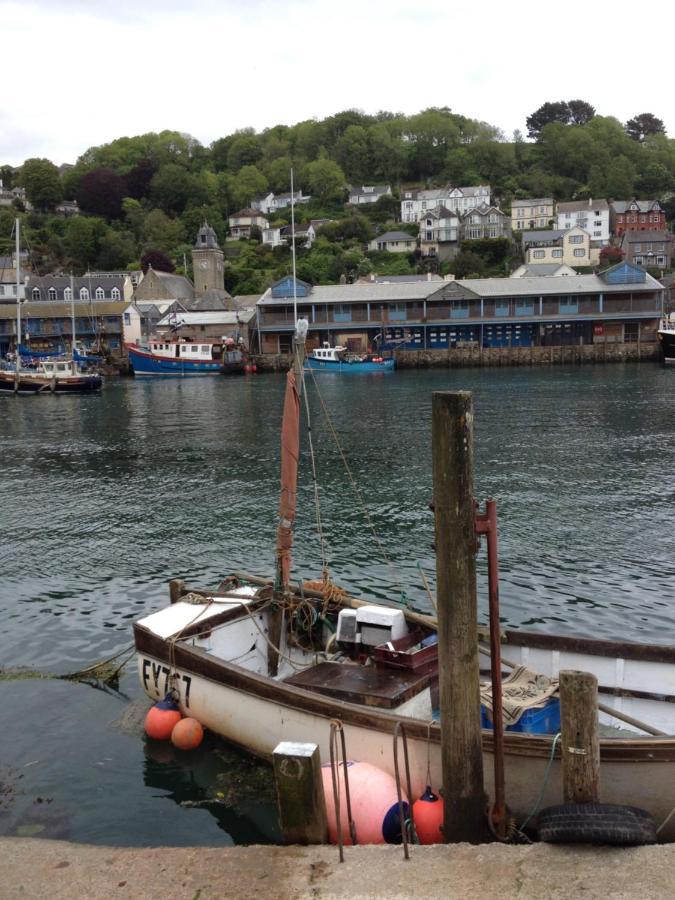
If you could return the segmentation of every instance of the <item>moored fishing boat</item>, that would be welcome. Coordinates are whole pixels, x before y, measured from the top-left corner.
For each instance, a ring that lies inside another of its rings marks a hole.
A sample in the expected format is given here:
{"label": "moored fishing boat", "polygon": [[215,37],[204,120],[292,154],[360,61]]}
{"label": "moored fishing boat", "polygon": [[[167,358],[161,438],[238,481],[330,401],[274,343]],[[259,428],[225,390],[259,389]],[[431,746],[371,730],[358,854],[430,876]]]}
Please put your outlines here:
{"label": "moored fishing boat", "polygon": [[657,332],[657,336],[661,346],[663,355],[663,360],[666,364],[675,365],[675,313],[671,313],[668,317],[664,317],[661,321]]}
{"label": "moored fishing boat", "polygon": [[[172,604],[138,621],[134,627],[140,681],[148,696],[157,701],[171,691],[183,711],[234,744],[268,758],[281,740],[317,742],[323,759],[328,760],[332,720],[341,721],[350,757],[394,773],[392,735],[404,723],[408,741],[413,794],[422,794],[430,776],[436,785],[441,783],[440,726],[437,721],[437,658],[433,657],[438,624],[434,618],[407,609],[353,599],[331,582],[326,571],[319,585],[292,585],[290,579],[292,528],[295,517],[299,409],[303,385],[302,353],[289,373],[284,408],[276,579],[272,581],[234,572],[216,590],[186,589],[181,581],[172,583]],[[666,821],[675,804],[675,647],[506,631],[503,666],[525,666],[548,679],[548,696],[534,697],[533,709],[547,710],[554,687],[550,682],[564,668],[580,669],[597,675],[602,703],[600,720],[608,731],[600,740],[602,802],[644,807],[662,827],[661,840],[675,840],[675,816]],[[553,733],[558,724],[535,716],[525,724],[504,734],[504,760],[508,805],[519,823],[538,805],[558,802],[561,792],[560,752]],[[482,731],[485,787],[492,796],[494,735],[488,726]],[[298,321],[298,343],[304,340],[308,324]]]}
{"label": "moored fishing boat", "polygon": [[83,372],[74,360],[56,358],[43,360],[35,369],[4,370],[0,372],[0,391],[4,393],[13,393],[21,395],[95,393],[102,389],[102,376],[95,372]]}
{"label": "moored fishing boat", "polygon": [[132,372],[136,376],[152,375],[191,376],[218,374],[223,370],[223,341],[190,341],[183,339],[160,338],[148,340],[146,347],[133,344],[125,344]]}
{"label": "moored fishing boat", "polygon": [[305,362],[305,368],[316,371],[360,374],[358,373],[391,372],[395,367],[394,359],[371,354],[357,354],[349,352],[344,346],[332,346],[325,341],[320,348],[316,348],[310,353]]}

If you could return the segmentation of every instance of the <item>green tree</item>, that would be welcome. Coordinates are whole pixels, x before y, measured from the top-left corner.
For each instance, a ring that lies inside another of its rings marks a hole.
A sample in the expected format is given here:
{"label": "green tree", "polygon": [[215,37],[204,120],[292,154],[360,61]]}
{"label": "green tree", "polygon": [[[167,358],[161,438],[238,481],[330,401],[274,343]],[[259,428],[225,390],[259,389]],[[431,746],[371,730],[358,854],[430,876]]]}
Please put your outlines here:
{"label": "green tree", "polygon": [[546,102],[534,112],[526,118],[526,125],[529,137],[538,140],[545,126],[554,123],[565,125],[569,123],[570,115],[568,103],[564,101]]}
{"label": "green tree", "polygon": [[328,202],[344,199],[346,188],[346,180],[343,172],[339,165],[325,156],[321,157],[307,165],[307,178],[310,192],[321,201]]}
{"label": "green tree", "polygon": [[254,166],[262,159],[263,151],[260,141],[251,128],[236,133],[229,147],[227,154],[227,169],[235,175],[244,167]]}
{"label": "green tree", "polygon": [[83,271],[94,266],[99,256],[104,239],[109,232],[104,220],[94,217],[77,216],[70,219],[66,222],[63,244],[64,250],[67,256],[67,262],[74,266],[76,270]]}
{"label": "green tree", "polygon": [[174,253],[176,247],[186,241],[181,221],[169,218],[162,210],[155,209],[148,213],[144,220],[141,238],[144,249],[156,249],[170,256]]}
{"label": "green tree", "polygon": [[259,169],[254,165],[245,165],[239,171],[234,182],[233,197],[236,208],[248,207],[256,196],[263,194],[268,189],[268,181]]}
{"label": "green tree", "polygon": [[659,134],[665,134],[666,130],[663,121],[650,113],[642,113],[627,121],[625,126],[626,132],[630,138],[641,143],[650,135]]}
{"label": "green tree", "polygon": [[181,214],[189,203],[196,205],[208,201],[207,193],[204,186],[198,177],[189,172],[182,166],[175,163],[169,163],[160,167],[152,178],[150,185],[150,197],[154,204],[160,207],[165,213]]}
{"label": "green tree", "polygon": [[[293,165],[290,156],[281,156],[266,164],[264,171],[265,176],[267,177],[269,189],[276,193],[283,193],[290,190],[290,172]],[[295,183],[293,187],[297,189],[298,185]]]}
{"label": "green tree", "polygon": [[100,248],[96,262],[96,267],[104,271],[117,271],[126,269],[137,254],[137,247],[133,235],[126,231],[116,231],[110,228],[100,244]]}
{"label": "green tree", "polygon": [[47,159],[32,158],[25,161],[20,172],[20,182],[25,189],[28,201],[37,209],[43,211],[53,210],[63,199],[63,187],[57,167]]}
{"label": "green tree", "polygon": [[450,265],[450,271],[459,279],[480,275],[484,269],[484,264],[482,258],[476,253],[470,250],[460,250]]}
{"label": "green tree", "polygon": [[672,190],[675,186],[675,181],[672,175],[665,166],[660,163],[652,163],[645,168],[638,176],[635,184],[637,193],[648,198],[656,198]]}
{"label": "green tree", "polygon": [[362,183],[367,180],[372,170],[369,148],[368,133],[364,126],[351,124],[347,127],[336,143],[334,150],[335,159],[350,180]]}

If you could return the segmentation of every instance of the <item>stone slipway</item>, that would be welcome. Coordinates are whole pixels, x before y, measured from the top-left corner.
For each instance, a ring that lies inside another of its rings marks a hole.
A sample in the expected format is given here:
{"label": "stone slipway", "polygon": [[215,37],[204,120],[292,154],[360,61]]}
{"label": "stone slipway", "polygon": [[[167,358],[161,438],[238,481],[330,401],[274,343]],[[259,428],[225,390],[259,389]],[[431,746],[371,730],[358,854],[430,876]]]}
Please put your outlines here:
{"label": "stone slipway", "polygon": [[0,898],[91,900],[228,900],[232,898],[251,900],[322,900],[386,898],[390,900],[438,898],[478,898],[482,900],[560,900],[579,897],[588,900],[671,900],[675,894],[675,845],[629,848],[560,847],[541,844],[527,846],[461,845],[412,848],[412,860],[405,862],[401,847],[347,847],[345,864],[338,863],[337,847],[150,848],[146,849],[99,847],[46,840],[0,838]]}

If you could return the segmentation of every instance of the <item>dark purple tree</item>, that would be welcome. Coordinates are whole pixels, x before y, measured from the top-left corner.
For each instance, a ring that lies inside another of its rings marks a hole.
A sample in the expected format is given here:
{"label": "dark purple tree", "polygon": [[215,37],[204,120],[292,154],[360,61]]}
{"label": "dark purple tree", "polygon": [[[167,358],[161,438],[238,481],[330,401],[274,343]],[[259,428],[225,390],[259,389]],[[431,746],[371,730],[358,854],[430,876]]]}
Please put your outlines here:
{"label": "dark purple tree", "polygon": [[626,132],[634,141],[643,142],[646,137],[650,135],[661,133],[665,134],[666,130],[663,121],[650,113],[643,113],[634,117],[626,122],[625,127]]}
{"label": "dark purple tree", "polygon": [[122,200],[127,193],[126,180],[111,169],[107,168],[99,168],[83,175],[77,190],[76,198],[81,210],[107,219],[116,219],[122,217]]}
{"label": "dark purple tree", "polygon": [[141,268],[144,274],[147,273],[148,268],[151,267],[155,270],[171,273],[175,271],[175,267],[171,260],[163,253],[157,250],[152,250],[145,253],[141,258]]}
{"label": "dark purple tree", "polygon": [[145,158],[139,160],[135,166],[128,172],[126,177],[127,185],[127,196],[139,200],[148,196],[149,192],[149,186],[153,176],[157,170],[157,166],[149,159]]}

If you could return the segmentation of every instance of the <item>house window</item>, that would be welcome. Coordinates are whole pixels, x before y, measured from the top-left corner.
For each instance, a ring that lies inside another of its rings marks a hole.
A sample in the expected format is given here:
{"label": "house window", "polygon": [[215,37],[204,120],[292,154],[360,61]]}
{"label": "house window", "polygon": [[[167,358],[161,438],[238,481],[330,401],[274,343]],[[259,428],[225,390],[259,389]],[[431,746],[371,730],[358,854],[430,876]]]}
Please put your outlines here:
{"label": "house window", "polygon": [[120,292],[118,288],[114,287],[111,292],[111,296],[112,300],[120,300]]}
{"label": "house window", "polygon": [[495,303],[495,316],[509,316],[510,312],[508,300],[496,300]]}
{"label": "house window", "polygon": [[498,222],[498,218],[496,214],[490,214],[489,218],[489,222],[492,223],[496,223]]}
{"label": "house window", "polygon": [[481,231],[480,227],[474,227],[468,229],[468,239],[479,239],[481,236]]}
{"label": "house window", "polygon": [[583,257],[587,254],[586,253],[585,249],[581,248],[582,249],[575,249],[574,252],[574,256],[577,257]]}
{"label": "house window", "polygon": [[467,301],[463,300],[459,300],[457,301],[453,301],[450,305],[450,314],[451,318],[464,318],[469,316],[469,306]]}
{"label": "house window", "polygon": [[351,307],[347,304],[336,304],[334,307],[334,322],[349,322],[352,320]]}
{"label": "house window", "polygon": [[596,237],[601,237],[602,233],[602,232],[598,230],[593,232],[593,236]]}
{"label": "house window", "polygon": [[640,252],[642,248],[640,243],[636,243],[634,246],[634,252]]}
{"label": "house window", "polygon": [[126,312],[124,314],[124,323],[127,327],[131,325],[131,317],[130,313]]}
{"label": "house window", "polygon": [[658,255],[656,259],[656,262],[658,266],[665,266],[666,264],[666,257],[662,255]]}
{"label": "house window", "polygon": [[533,253],[533,257],[536,259],[541,259],[545,258],[545,251],[543,250],[535,250]]}
{"label": "house window", "polygon": [[57,299],[57,292],[55,288],[54,287],[50,287],[48,291],[48,299],[54,301]]}
{"label": "house window", "polygon": [[560,249],[553,249],[552,252],[552,257],[555,258],[561,258],[563,255],[563,251]]}
{"label": "house window", "polygon": [[405,321],[407,317],[406,309],[406,305],[403,301],[399,303],[394,303],[389,306],[389,316],[390,320],[401,321]]}
{"label": "house window", "polygon": [[578,314],[578,300],[575,298],[565,298],[559,300],[559,314]]}
{"label": "house window", "polygon": [[594,226],[602,226],[602,221],[600,220],[595,220],[594,222]]}
{"label": "house window", "polygon": [[68,301],[72,300],[72,291],[70,287],[66,287],[64,291],[64,300]]}
{"label": "house window", "polygon": [[96,300],[103,300],[105,296],[105,295],[104,291],[102,287],[98,287],[95,292],[95,296]]}
{"label": "house window", "polygon": [[533,315],[534,313],[534,305],[533,301],[529,300],[515,300],[515,307],[514,311],[516,316]]}
{"label": "house window", "polygon": [[35,301],[39,301],[41,298],[41,294],[39,289],[35,287],[32,291],[32,299]]}
{"label": "house window", "polygon": [[488,229],[488,235],[490,238],[494,238],[498,237],[498,228],[493,226]]}
{"label": "house window", "polygon": [[579,244],[583,242],[583,235],[571,235],[568,241],[572,244]]}
{"label": "house window", "polygon": [[479,224],[480,222],[480,217],[477,215],[472,215],[470,218],[470,223],[473,224]]}
{"label": "house window", "polygon": [[80,301],[81,300],[89,300],[89,292],[87,288],[86,287],[82,287],[79,292]]}

